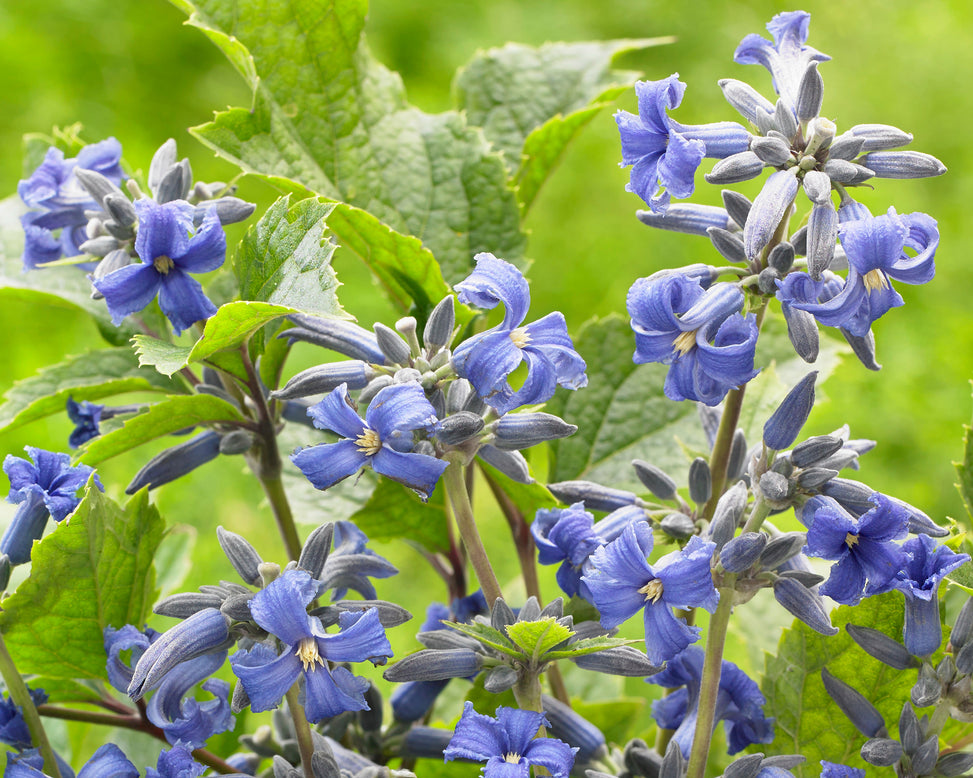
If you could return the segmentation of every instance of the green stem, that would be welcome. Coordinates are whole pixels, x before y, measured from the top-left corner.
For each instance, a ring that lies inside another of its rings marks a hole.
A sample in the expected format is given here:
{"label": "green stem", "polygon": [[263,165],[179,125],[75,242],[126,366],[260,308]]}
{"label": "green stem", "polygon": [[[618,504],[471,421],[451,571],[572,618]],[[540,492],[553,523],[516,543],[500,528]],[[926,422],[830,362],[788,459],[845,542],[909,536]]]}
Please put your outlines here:
{"label": "green stem", "polygon": [[0,635],[0,672],[11,701],[20,708],[28,728],[33,745],[38,748],[43,759],[45,774],[54,778],[61,778],[56,760],[39,715],[26,685],[6,647],[1,633]]}
{"label": "green stem", "polygon": [[443,476],[448,495],[461,537],[488,605],[491,609],[497,599],[502,597],[501,589],[479,534],[471,505],[464,475],[465,466],[459,461],[452,459]]}
{"label": "green stem", "polygon": [[519,675],[517,683],[512,688],[519,707],[524,710],[528,710],[543,713],[541,697],[542,691],[538,673],[531,670],[522,670]]}
{"label": "green stem", "polygon": [[314,750],[310,727],[303,708],[299,701],[299,687],[297,681],[286,693],[287,703],[294,725],[305,778],[315,778],[312,769],[312,758]]}
{"label": "green stem", "polygon": [[272,509],[289,558],[296,561],[300,556],[302,547],[281,477],[278,473],[275,477],[258,476]]}
{"label": "green stem", "polygon": [[732,447],[733,438],[738,425],[746,388],[746,384],[738,388],[731,389],[727,396],[709,463],[710,467],[712,483],[711,495],[702,512],[702,517],[708,521],[712,519],[718,502],[723,493],[726,481],[728,461]]}

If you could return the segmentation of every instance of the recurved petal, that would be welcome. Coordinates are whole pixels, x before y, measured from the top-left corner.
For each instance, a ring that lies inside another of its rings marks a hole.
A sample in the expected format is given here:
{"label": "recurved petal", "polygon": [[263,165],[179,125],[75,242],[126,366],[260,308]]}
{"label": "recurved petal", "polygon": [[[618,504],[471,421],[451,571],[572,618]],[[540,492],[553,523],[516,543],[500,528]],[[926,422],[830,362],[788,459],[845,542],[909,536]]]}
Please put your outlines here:
{"label": "recurved petal", "polygon": [[380,438],[384,440],[397,431],[410,431],[428,427],[436,423],[437,419],[435,410],[426,398],[424,391],[418,383],[392,384],[380,390],[371,401],[366,412],[366,423],[378,432]]}
{"label": "recurved petal", "polygon": [[706,375],[729,387],[743,385],[759,373],[753,366],[758,331],[754,314],[744,316],[739,314],[730,315],[716,330],[713,343],[709,343],[705,336],[697,337],[696,358],[700,368]]}
{"label": "recurved petal", "polygon": [[485,761],[495,756],[503,754],[508,744],[506,735],[499,721],[489,716],[477,713],[474,709],[472,702],[466,702],[460,719],[456,726],[453,737],[443,753],[444,758],[447,762],[457,758],[475,761]]}
{"label": "recurved petal", "polygon": [[695,173],[706,154],[706,145],[700,140],[691,140],[678,133],[671,133],[667,150],[658,163],[657,172],[659,183],[671,197],[682,199],[688,198],[693,194]]}
{"label": "recurved petal", "polygon": [[891,277],[909,284],[923,284],[931,280],[935,273],[934,256],[939,244],[939,234],[937,222],[927,214],[917,212],[900,217],[906,224],[909,231],[904,246],[916,252],[915,256],[910,257],[903,252],[897,260],[886,271]]}
{"label": "recurved petal", "polygon": [[678,273],[656,278],[642,278],[637,280],[629,290],[626,301],[627,309],[633,323],[649,333],[659,333],[672,332],[674,336],[679,334],[684,328],[678,315],[686,312],[704,295],[704,291],[698,280]]}
{"label": "recurved petal", "polygon": [[492,254],[483,252],[475,255],[476,267],[468,277],[454,286],[460,301],[480,308],[491,309],[503,302],[505,309],[505,315],[501,327],[508,330],[517,327],[525,317],[530,305],[529,286],[522,273],[512,264],[496,257]]}
{"label": "recurved petal", "polygon": [[435,487],[438,480],[449,464],[445,461],[429,455],[417,453],[399,453],[388,447],[384,447],[370,459],[374,470],[379,473],[402,483],[415,491],[423,501],[428,499]]}
{"label": "recurved petal", "polygon": [[669,131],[669,121],[666,111],[679,106],[681,102],[686,89],[686,84],[678,80],[678,72],[666,78],[656,81],[636,81],[635,88],[638,101],[639,117],[643,124],[654,132],[663,135],[667,135]]}
{"label": "recurved petal", "polygon": [[839,232],[841,243],[847,255],[849,264],[862,276],[875,269],[885,270],[892,266],[901,256],[909,231],[906,222],[891,209],[889,213],[868,219],[860,219],[843,224]]}
{"label": "recurved petal", "polygon": [[154,299],[162,284],[162,277],[149,262],[148,264],[132,264],[118,269],[93,282],[93,286],[104,296],[114,324],[119,324],[128,315],[141,311]]}
{"label": "recurved petal", "polygon": [[339,667],[329,672],[326,667],[316,666],[305,674],[305,688],[302,700],[308,720],[313,723],[349,710],[367,710],[368,706],[363,694],[369,685],[366,679],[355,676],[345,668]]}
{"label": "recurved petal", "polygon": [[184,253],[170,255],[177,266],[188,272],[197,273],[209,272],[222,266],[226,253],[226,238],[216,207],[208,207],[205,212],[202,222],[189,241]]}
{"label": "recurved petal", "polygon": [[664,601],[646,603],[644,614],[646,653],[649,660],[656,666],[671,659],[692,643],[699,639],[700,628],[688,626],[674,615],[671,609]]}
{"label": "recurved petal", "polygon": [[486,331],[468,341],[469,347],[460,352],[463,358],[461,362],[454,359],[454,366],[459,374],[471,382],[479,395],[485,399],[495,392],[500,391],[506,386],[507,378],[523,361],[523,351],[515,345],[508,330]]}
{"label": "recurved petal", "polygon": [[711,562],[715,547],[714,543],[702,540],[699,536],[693,536],[684,549],[669,554],[657,561],[656,573],[663,586],[662,600],[671,607],[680,608],[701,607],[710,612],[714,612],[719,600],[719,595],[714,586],[711,570]]}
{"label": "recurved petal", "polygon": [[627,166],[632,165],[647,156],[659,157],[664,153],[668,136],[645,127],[638,116],[623,110],[618,110],[614,116],[619,130],[622,150],[622,165]]}
{"label": "recurved petal", "polygon": [[322,444],[302,449],[291,455],[291,460],[309,480],[315,488],[324,490],[356,472],[368,463],[369,459],[352,440],[345,440],[332,444]]}
{"label": "recurved petal", "polygon": [[139,222],[135,245],[136,252],[144,264],[152,264],[155,259],[165,255],[171,259],[184,256],[189,248],[190,236],[194,231],[193,217],[196,209],[186,201],[178,200],[161,205],[148,198],[143,198],[135,201],[134,205]]}
{"label": "recurved petal", "polygon": [[355,440],[365,431],[365,424],[352,407],[348,398],[348,388],[346,384],[342,384],[327,395],[320,402],[308,409],[308,414],[312,419],[314,425],[320,429],[331,430],[344,438]]}
{"label": "recurved petal", "polygon": [[280,639],[287,645],[295,645],[305,638],[311,637],[313,633],[312,621],[306,610],[308,604],[319,594],[319,584],[307,572],[300,570],[288,570],[255,595],[250,601],[250,612],[257,624]]}
{"label": "recurved petal", "polygon": [[375,608],[369,608],[362,613],[346,612],[340,614],[341,632],[318,637],[318,642],[322,655],[334,662],[357,662],[364,661],[372,657],[392,657],[392,650],[384,629],[381,624],[379,611]]}
{"label": "recurved petal", "polygon": [[[166,274],[160,276],[159,303],[160,307],[172,324],[177,335],[197,321],[208,319],[216,313],[217,308],[205,295],[199,282],[175,266]],[[107,300],[108,294],[103,291]]]}
{"label": "recurved petal", "polygon": [[248,651],[239,651],[230,658],[233,671],[241,681],[249,699],[251,708],[255,712],[275,709],[302,672],[302,664],[293,647],[289,647],[279,656],[266,645],[256,644]]}
{"label": "recurved petal", "polygon": [[820,594],[830,597],[837,602],[847,605],[857,604],[861,600],[866,584],[866,575],[858,559],[853,554],[849,554],[832,566],[829,578],[819,587]]}
{"label": "recurved petal", "polygon": [[525,751],[524,755],[531,765],[540,765],[546,768],[553,778],[567,778],[573,766],[578,748],[573,748],[559,739],[549,738],[537,738],[530,741]]}

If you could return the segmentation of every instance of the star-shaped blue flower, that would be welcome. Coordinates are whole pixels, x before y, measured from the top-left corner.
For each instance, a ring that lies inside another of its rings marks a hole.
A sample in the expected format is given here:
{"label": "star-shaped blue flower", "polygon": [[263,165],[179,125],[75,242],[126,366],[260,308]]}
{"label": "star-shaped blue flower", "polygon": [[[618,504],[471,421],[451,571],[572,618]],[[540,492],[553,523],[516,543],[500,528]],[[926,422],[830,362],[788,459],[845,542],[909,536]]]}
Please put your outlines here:
{"label": "star-shaped blue flower", "polygon": [[541,726],[550,726],[545,716],[538,712],[502,707],[497,708],[496,718],[477,713],[470,702],[466,702],[453,736],[443,755],[446,762],[457,758],[486,763],[482,770],[483,778],[529,778],[531,765],[545,767],[553,778],[567,778],[573,766],[576,749],[559,740],[535,737]]}
{"label": "star-shaped blue flower", "polygon": [[424,500],[428,499],[448,463],[433,456],[411,452],[413,431],[432,428],[437,422],[436,413],[418,383],[391,385],[379,391],[369,404],[363,421],[349,403],[346,383],[339,386],[307,411],[316,427],[332,431],[345,439],[336,443],[306,447],[291,456],[292,461],[317,489],[323,490],[367,467],[412,489]]}
{"label": "star-shaped blue flower", "polygon": [[320,619],[307,613],[307,606],[320,594],[320,584],[303,571],[290,569],[250,600],[250,609],[255,623],[280,640],[284,650],[279,654],[267,645],[257,644],[248,651],[239,651],[231,657],[231,663],[249,698],[252,710],[258,712],[276,708],[285,694],[298,679],[304,679],[303,700],[306,716],[313,723],[345,711],[368,710],[368,705],[363,695],[368,686],[368,681],[355,677],[344,667],[330,668],[329,662],[360,662],[371,658],[392,657],[392,651],[376,609],[341,613],[339,623],[341,631],[335,635],[326,633]]}
{"label": "star-shaped blue flower", "polygon": [[[502,414],[524,405],[546,402],[552,397],[557,384],[573,390],[587,385],[584,361],[574,349],[563,314],[554,312],[526,326],[521,326],[531,305],[528,282],[515,266],[488,253],[480,253],[475,256],[477,264],[472,274],[455,286],[460,301],[489,310],[502,303],[505,308],[504,320],[499,325],[464,341],[454,350],[452,362],[458,374],[469,380],[486,403]],[[525,361],[527,365],[527,377],[522,387],[515,391],[509,383],[509,377]]]}
{"label": "star-shaped blue flower", "polygon": [[207,208],[197,229],[194,219],[197,209],[188,202],[177,200],[161,204],[149,199],[139,199],[134,204],[139,221],[135,249],[142,262],[120,268],[93,282],[94,286],[105,298],[113,322],[117,325],[128,315],[141,311],[158,295],[160,306],[177,335],[197,321],[206,319],[215,314],[216,308],[203,292],[200,283],[188,274],[209,272],[220,267],[225,260],[226,238],[215,208]]}
{"label": "star-shaped blue flower", "polygon": [[75,424],[75,428],[70,434],[68,442],[70,448],[77,448],[100,434],[100,422],[105,406],[87,401],[77,402],[69,397],[65,408],[71,421]]}
{"label": "star-shaped blue flower", "polygon": [[652,530],[645,521],[629,524],[615,541],[595,551],[591,561],[592,569],[583,576],[599,611],[601,624],[608,630],[620,625],[640,610],[644,610],[646,653],[652,664],[659,665],[670,659],[699,638],[700,630],[674,615],[673,608],[682,609],[701,607],[710,612],[715,610],[720,596],[713,584],[711,565],[715,544],[694,535],[683,549],[666,554],[653,566],[646,561],[653,548]]}

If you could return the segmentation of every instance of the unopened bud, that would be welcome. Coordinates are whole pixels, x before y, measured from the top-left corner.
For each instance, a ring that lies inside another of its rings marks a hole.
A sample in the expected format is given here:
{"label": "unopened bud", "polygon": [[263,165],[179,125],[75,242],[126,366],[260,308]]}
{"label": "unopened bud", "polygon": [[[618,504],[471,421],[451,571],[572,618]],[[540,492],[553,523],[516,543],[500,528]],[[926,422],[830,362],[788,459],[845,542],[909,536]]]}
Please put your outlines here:
{"label": "unopened bud", "polygon": [[723,774],[723,778],[755,778],[760,770],[763,759],[763,753],[755,753],[746,755],[737,759],[725,768]]}
{"label": "unopened bud", "polygon": [[817,117],[820,112],[823,101],[824,86],[822,77],[818,71],[818,61],[810,61],[804,73],[799,86],[795,103],[795,111],[799,121],[804,124]]}
{"label": "unopened bud", "polygon": [[136,212],[130,200],[120,192],[111,192],[104,197],[105,208],[112,218],[120,225],[124,227],[131,227],[137,220]]}
{"label": "unopened bud", "polygon": [[738,233],[733,232],[723,229],[711,227],[707,230],[707,234],[716,250],[729,262],[736,263],[741,263],[747,260],[743,246],[742,240]]}
{"label": "unopened bud", "polygon": [[916,707],[923,708],[936,704],[940,699],[943,687],[933,667],[925,662],[920,668],[917,683],[911,688],[910,699]]}
{"label": "unopened bud", "polygon": [[490,670],[487,674],[484,680],[484,687],[486,691],[495,694],[500,694],[510,689],[516,684],[518,676],[517,671],[507,665],[498,665]]}
{"label": "unopened bud", "polygon": [[411,350],[407,342],[394,330],[379,322],[372,325],[379,348],[385,356],[389,364],[396,365],[409,365]]}
{"label": "unopened bud", "polygon": [[386,357],[379,347],[376,336],[372,333],[354,323],[339,319],[329,319],[303,314],[289,316],[289,320],[296,324],[297,328],[284,331],[279,337],[306,342],[335,351],[348,357],[368,363],[385,364]]}
{"label": "unopened bud", "polygon": [[77,180],[91,196],[93,200],[101,206],[106,196],[110,194],[117,194],[125,198],[120,189],[102,174],[96,171],[78,167],[74,169],[74,174]]}
{"label": "unopened bud", "polygon": [[459,677],[468,677],[476,674],[482,669],[483,657],[472,649],[437,650],[431,649],[423,649],[418,652],[402,658],[384,672],[383,677],[391,682],[442,680]]}
{"label": "unopened bud", "polygon": [[168,449],[155,456],[138,472],[126,489],[126,494],[133,494],[146,486],[151,490],[180,478],[203,464],[216,458],[220,452],[220,434],[213,430],[208,430],[197,435],[183,443]]}
{"label": "unopened bud", "polygon": [[745,226],[752,203],[746,196],[733,190],[724,190],[720,191],[725,208],[730,217],[737,226],[741,229]]}
{"label": "unopened bud", "polygon": [[244,454],[252,448],[255,440],[253,433],[246,430],[233,430],[220,436],[219,447],[220,454],[231,456]]}
{"label": "unopened bud", "polygon": [[764,167],[764,162],[752,151],[743,151],[720,160],[713,166],[712,172],[707,173],[704,177],[708,183],[716,185],[724,185],[738,183],[750,180],[759,175]]}
{"label": "unopened bud", "polygon": [[247,584],[254,586],[261,584],[261,577],[259,568],[263,561],[254,547],[242,536],[224,529],[221,525],[217,530],[218,541],[224,553],[236,571]]}
{"label": "unopened bud", "polygon": [[819,353],[819,334],[816,321],[813,315],[805,311],[794,308],[786,303],[782,303],[782,309],[787,327],[788,336],[798,355],[807,363],[815,363]]}
{"label": "unopened bud", "polygon": [[285,400],[306,397],[317,394],[328,393],[345,383],[350,390],[363,389],[374,374],[365,362],[355,360],[322,364],[307,369],[298,373],[287,382],[284,387],[271,393],[272,399]]}
{"label": "unopened bud", "polygon": [[579,749],[577,755],[578,760],[583,763],[602,756],[606,753],[606,739],[600,729],[576,712],[571,707],[556,699],[547,695],[542,695],[542,709],[548,720],[551,734],[571,746]]}
{"label": "unopened bud", "polygon": [[494,445],[501,450],[519,450],[552,440],[567,437],[577,432],[577,426],[567,423],[559,417],[546,413],[538,412],[536,413],[509,413],[501,417],[494,431],[495,438]]}
{"label": "unopened bud", "polygon": [[458,445],[477,435],[484,427],[483,417],[463,410],[443,419],[436,434],[437,440],[446,445]]}
{"label": "unopened bud", "polygon": [[944,164],[936,158],[928,154],[912,151],[880,151],[867,154],[861,160],[862,164],[868,167],[879,178],[908,179],[938,176],[948,171]]}
{"label": "unopened bud", "polygon": [[638,478],[647,489],[660,500],[674,500],[677,494],[677,487],[675,481],[661,469],[645,461],[636,459],[632,461],[632,465]]}
{"label": "unopened bud", "polygon": [[839,221],[837,213],[831,200],[827,199],[822,202],[813,205],[808,221],[807,244],[807,250],[808,273],[814,280],[819,280],[823,272],[828,269],[834,259]]}
{"label": "unopened bud", "polygon": [[228,596],[223,602],[220,607],[221,614],[234,621],[248,621],[252,619],[252,614],[250,608],[250,602],[255,595],[251,592],[244,594],[239,594]]}
{"label": "unopened bud", "polygon": [[160,181],[156,195],[156,201],[161,204],[176,200],[185,199],[190,187],[191,177],[187,167],[182,164],[185,160],[169,168]]}
{"label": "unopened bud", "polygon": [[847,132],[835,138],[828,150],[829,159],[839,159],[849,161],[853,159],[864,150],[865,138],[857,137],[850,132]]}
{"label": "unopened bud", "polygon": [[705,504],[710,498],[712,491],[712,478],[708,462],[701,457],[697,457],[691,464],[689,469],[688,480],[690,499],[699,505]]}
{"label": "unopened bud", "polygon": [[766,165],[774,167],[781,167],[792,158],[791,148],[783,139],[777,136],[768,136],[766,137],[756,137],[751,141],[750,150]]}
{"label": "unopened bud", "polygon": [[793,264],[795,256],[794,247],[788,242],[784,241],[774,246],[768,256],[768,266],[774,269],[780,274],[785,274],[789,271]]}
{"label": "unopened bud", "polygon": [[775,569],[785,562],[798,554],[806,543],[806,535],[802,532],[790,532],[771,539],[761,553],[759,561],[762,567],[768,569]]}
{"label": "unopened bud", "polygon": [[[403,744],[402,755],[407,757],[426,758],[442,760],[444,752],[454,734],[453,730],[449,730],[420,725],[411,727],[406,734]],[[404,719],[396,715],[397,719],[405,721],[415,721],[422,717],[424,713],[414,719]]]}
{"label": "unopened bud", "polygon": [[730,230],[731,226],[727,212],[718,207],[685,203],[672,203],[664,213],[657,213],[647,210],[637,210],[636,215],[640,222],[652,227],[686,234],[705,235],[708,228],[713,227]]}
{"label": "unopened bud", "polygon": [[777,282],[782,278],[777,270],[771,267],[767,267],[760,271],[757,283],[758,289],[763,293],[769,295],[776,294],[777,288]]}
{"label": "unopened bud", "polygon": [[919,663],[902,644],[876,629],[851,624],[847,624],[846,629],[853,639],[867,653],[884,664],[899,670],[918,667]]}
{"label": "unopened bud", "polygon": [[826,173],[820,171],[812,170],[807,173],[804,178],[803,184],[805,192],[810,200],[816,204],[827,202],[830,198],[832,187],[831,180]]}
{"label": "unopened bud", "polygon": [[334,532],[334,526],[332,521],[319,526],[309,534],[302,548],[297,564],[298,569],[308,572],[313,579],[321,579],[331,549]]}
{"label": "unopened bud", "polygon": [[837,470],[825,467],[814,467],[803,470],[798,476],[797,481],[799,487],[805,490],[815,490],[821,487],[825,483],[838,475],[839,471]]}
{"label": "unopened bud", "polygon": [[954,652],[968,643],[973,635],[973,597],[968,597],[956,618],[953,628],[950,634],[950,641],[954,649]]}
{"label": "unopened bud", "polygon": [[153,156],[149,168],[147,180],[149,187],[153,194],[157,194],[158,187],[166,173],[176,164],[177,158],[177,146],[175,140],[171,138],[160,146]]}
{"label": "unopened bud", "polygon": [[213,200],[206,201],[206,207],[214,207],[221,225],[225,225],[237,223],[244,221],[250,217],[254,212],[256,208],[256,204],[245,201],[240,198],[230,196],[226,196]]}
{"label": "unopened bud", "polygon": [[360,392],[358,398],[358,403],[362,406],[368,405],[378,393],[382,389],[393,384],[394,380],[392,376],[384,375],[380,375],[372,379],[368,383]]}
{"label": "unopened bud", "polygon": [[819,463],[841,449],[844,444],[840,438],[828,435],[829,436],[816,436],[808,439],[797,445],[791,453],[791,461],[796,467],[803,468]]}
{"label": "unopened bud", "polygon": [[938,759],[935,766],[936,772],[941,775],[951,778],[963,775],[973,769],[973,753],[965,752],[954,752],[945,754]]}
{"label": "unopened bud", "polygon": [[770,241],[784,216],[790,208],[796,195],[799,184],[793,169],[775,172],[768,178],[753,204],[744,231],[744,245],[749,259],[754,259]]}
{"label": "unopened bud", "polygon": [[912,756],[912,769],[915,775],[927,775],[931,774],[936,764],[939,751],[938,734],[933,734],[920,746]]}
{"label": "unopened bud", "polygon": [[793,494],[793,489],[788,477],[773,471],[768,471],[761,476],[758,483],[759,489],[764,498],[775,508],[787,507]]}
{"label": "unopened bud", "polygon": [[119,244],[116,238],[112,236],[104,235],[87,240],[79,246],[79,250],[83,253],[98,257],[104,257],[115,250],[119,249]]}
{"label": "unopened bud", "polygon": [[153,613],[173,618],[185,619],[204,609],[219,609],[223,602],[223,597],[215,593],[187,592],[171,595],[159,601],[153,608]]}
{"label": "unopened bud", "polygon": [[740,573],[752,567],[757,561],[767,542],[767,535],[757,532],[747,532],[728,541],[720,552],[719,558],[720,562],[727,571],[733,573]]}
{"label": "unopened bud", "polygon": [[745,511],[748,497],[748,491],[746,486],[742,481],[738,482],[721,496],[717,504],[710,526],[710,540],[716,544],[715,552],[719,552],[726,543],[734,536]]}
{"label": "unopened bud", "polygon": [[595,672],[626,677],[644,677],[658,672],[662,668],[652,664],[645,653],[631,646],[619,646],[572,659],[578,667]]}
{"label": "unopened bud", "polygon": [[865,157],[860,164],[839,159],[829,159],[825,162],[824,171],[833,182],[845,185],[856,185],[864,182],[876,175],[875,171],[865,166]]}
{"label": "unopened bud", "polygon": [[737,429],[734,434],[728,459],[727,468],[727,484],[732,484],[742,478],[746,469],[747,463],[747,445],[745,433],[742,429]]}
{"label": "unopened bud", "polygon": [[[856,690],[845,682],[833,676],[826,668],[822,668],[821,675],[825,688],[829,695],[855,727],[865,736],[874,739],[886,733],[885,723],[881,715],[874,705]],[[901,755],[901,746],[893,740],[898,747]]]}
{"label": "unopened bud", "polygon": [[446,346],[451,342],[455,325],[455,304],[453,295],[449,295],[438,303],[430,314],[423,332],[424,345],[430,353],[438,350]]}
{"label": "unopened bud", "polygon": [[569,505],[579,502],[584,502],[587,509],[610,512],[626,506],[638,504],[638,497],[634,493],[622,490],[610,488],[589,481],[577,480],[549,484],[548,489],[562,502]]}
{"label": "unopened bud", "polygon": [[897,741],[889,738],[872,738],[863,745],[860,752],[863,760],[875,766],[888,767],[897,763],[901,758],[903,753],[901,744]]}
{"label": "unopened bud", "polygon": [[661,528],[668,536],[678,539],[691,537],[695,531],[695,521],[689,516],[680,512],[669,513],[660,523]]}
{"label": "unopened bud", "polygon": [[774,112],[774,105],[747,83],[733,79],[723,79],[718,82],[728,103],[751,123],[759,126],[759,118],[772,116]]}
{"label": "unopened bud", "polygon": [[855,355],[866,368],[875,371],[881,370],[881,365],[876,361],[875,342],[874,333],[870,330],[863,336],[857,336],[852,334],[843,328],[839,328]]}
{"label": "unopened bud", "polygon": [[[477,455],[487,463],[515,481],[519,483],[529,484],[535,482],[530,474],[529,467],[523,455],[518,451],[506,451],[491,445],[484,445],[477,451]],[[569,504],[575,500],[568,500]]]}
{"label": "unopened bud", "polygon": [[821,597],[812,591],[799,581],[793,578],[781,577],[776,580],[773,585],[775,599],[789,612],[805,624],[815,631],[826,636],[837,635],[838,631],[831,623]]}
{"label": "unopened bud", "polygon": [[763,427],[763,440],[768,449],[777,450],[786,449],[793,443],[807,419],[814,404],[815,395],[814,391],[817,371],[812,371],[793,387]]}

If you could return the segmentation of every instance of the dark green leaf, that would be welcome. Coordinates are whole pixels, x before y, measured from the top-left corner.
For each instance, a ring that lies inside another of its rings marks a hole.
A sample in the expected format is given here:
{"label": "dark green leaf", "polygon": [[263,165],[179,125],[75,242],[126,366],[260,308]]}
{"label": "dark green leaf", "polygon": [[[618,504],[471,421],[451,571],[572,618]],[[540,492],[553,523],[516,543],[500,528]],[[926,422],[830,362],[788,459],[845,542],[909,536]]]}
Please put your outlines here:
{"label": "dark green leaf", "polygon": [[378,541],[387,541],[403,539],[416,544],[429,551],[449,552],[449,536],[442,487],[434,491],[428,502],[424,503],[410,490],[399,483],[386,478],[380,478],[367,503],[349,518],[372,539]]}
{"label": "dark green leaf", "polygon": [[78,509],[33,548],[31,574],[3,604],[0,625],[9,649],[21,673],[73,679],[107,678],[103,634],[106,626],[143,625],[155,597],[153,558],[165,525],[155,507],[149,505],[147,492],[143,490],[122,507],[90,485]]}

